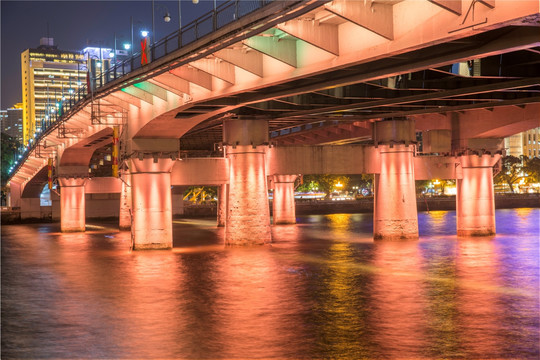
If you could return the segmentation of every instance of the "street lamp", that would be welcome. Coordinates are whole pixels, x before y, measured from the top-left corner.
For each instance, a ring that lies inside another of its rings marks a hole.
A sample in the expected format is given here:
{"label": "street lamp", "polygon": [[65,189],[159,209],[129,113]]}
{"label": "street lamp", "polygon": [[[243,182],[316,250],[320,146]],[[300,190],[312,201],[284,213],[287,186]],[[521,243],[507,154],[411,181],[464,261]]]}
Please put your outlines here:
{"label": "street lamp", "polygon": [[[155,4],[154,0],[152,0],[152,45],[155,44],[155,22],[154,18],[155,14]],[[158,8],[162,6],[165,10],[165,14],[163,18],[164,22],[168,23],[171,19],[170,13],[166,7],[159,4],[158,3]]]}
{"label": "street lamp", "polygon": [[[131,55],[133,55],[134,43],[134,23],[133,16],[131,16],[130,19],[131,39],[131,43],[129,44],[124,44],[124,48],[127,50],[131,49]],[[147,37],[149,33],[146,29],[143,28],[140,32],[142,36],[143,37]],[[137,20],[136,23],[139,24],[143,25],[143,23],[142,22]]]}

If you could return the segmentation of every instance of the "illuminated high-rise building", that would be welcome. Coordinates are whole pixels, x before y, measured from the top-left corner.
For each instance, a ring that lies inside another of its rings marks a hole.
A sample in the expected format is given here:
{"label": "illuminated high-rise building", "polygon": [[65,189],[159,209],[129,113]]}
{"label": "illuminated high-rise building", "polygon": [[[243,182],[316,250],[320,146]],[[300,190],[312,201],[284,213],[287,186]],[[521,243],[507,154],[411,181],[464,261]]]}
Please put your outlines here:
{"label": "illuminated high-rise building", "polygon": [[536,157],[540,157],[540,128],[536,128],[520,133],[519,133],[505,139],[505,146],[507,155],[512,155],[518,157],[522,155],[529,158]]}
{"label": "illuminated high-rise building", "polygon": [[0,126],[1,132],[4,133],[22,143],[22,112],[23,112],[21,103],[17,103],[12,107],[5,110],[0,110],[0,120],[1,118]]}
{"label": "illuminated high-rise building", "polygon": [[83,54],[76,52],[59,50],[53,43],[53,38],[42,38],[39,46],[35,49],[27,49],[21,55],[22,98],[23,102],[23,124],[22,128],[23,144],[28,144],[42,129],[46,127],[54,120],[61,102],[78,91],[79,87],[86,83],[86,65]]}

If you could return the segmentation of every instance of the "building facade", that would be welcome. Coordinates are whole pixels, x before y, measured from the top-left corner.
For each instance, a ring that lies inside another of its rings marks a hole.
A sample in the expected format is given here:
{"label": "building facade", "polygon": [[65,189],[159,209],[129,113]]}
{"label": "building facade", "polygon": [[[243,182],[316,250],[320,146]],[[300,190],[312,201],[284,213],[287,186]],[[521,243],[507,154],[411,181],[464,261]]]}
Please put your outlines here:
{"label": "building facade", "polygon": [[4,133],[22,143],[23,112],[22,105],[21,103],[13,105],[13,107],[5,110],[0,110],[0,117],[1,121],[0,126],[1,132]]}
{"label": "building facade", "polygon": [[540,127],[538,128],[532,129],[512,136],[505,139],[506,154],[518,157],[523,156],[530,158],[535,157],[540,157]]}
{"label": "building facade", "polygon": [[32,141],[37,134],[51,123],[55,117],[50,115],[57,114],[61,103],[72,94],[77,92],[80,87],[86,84],[86,66],[84,57],[80,52],[65,51],[59,50],[53,43],[53,38],[42,38],[39,46],[35,49],[27,49],[21,55],[22,101],[23,120],[22,125],[22,140],[25,145]]}

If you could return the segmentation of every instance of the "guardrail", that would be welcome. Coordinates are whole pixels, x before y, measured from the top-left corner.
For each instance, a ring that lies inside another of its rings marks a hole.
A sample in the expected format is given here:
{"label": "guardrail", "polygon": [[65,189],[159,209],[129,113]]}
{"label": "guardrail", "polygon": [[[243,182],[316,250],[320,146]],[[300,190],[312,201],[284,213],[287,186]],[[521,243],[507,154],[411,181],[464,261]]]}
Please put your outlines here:
{"label": "guardrail", "polygon": [[[192,43],[213,32],[261,8],[276,0],[230,0],[221,4],[214,10],[207,13],[154,43],[149,46],[149,62],[157,60],[187,45]],[[132,54],[130,58],[117,63],[106,71],[91,79],[84,85],[57,105],[57,111],[50,114],[48,122],[37,137],[32,140],[32,144],[22,148],[15,155],[16,160],[14,168],[10,172],[10,178],[22,166],[28,155],[45,136],[62,124],[67,113],[74,110],[88,99],[95,91],[109,83],[145,66],[141,60],[143,53],[139,51]]]}

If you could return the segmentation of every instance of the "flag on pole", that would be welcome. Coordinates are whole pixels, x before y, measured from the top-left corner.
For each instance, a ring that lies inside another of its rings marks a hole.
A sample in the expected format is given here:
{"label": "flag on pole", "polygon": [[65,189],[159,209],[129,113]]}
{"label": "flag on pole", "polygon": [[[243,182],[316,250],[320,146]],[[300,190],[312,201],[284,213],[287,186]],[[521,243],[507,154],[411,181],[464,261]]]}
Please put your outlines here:
{"label": "flag on pole", "polygon": [[53,160],[52,158],[48,158],[48,167],[47,171],[48,179],[48,186],[49,190],[52,189],[52,174]]}
{"label": "flag on pole", "polygon": [[113,129],[113,136],[112,157],[112,176],[114,177],[118,177],[118,170],[119,140],[118,135],[119,131],[118,130],[118,126],[114,126]]}

